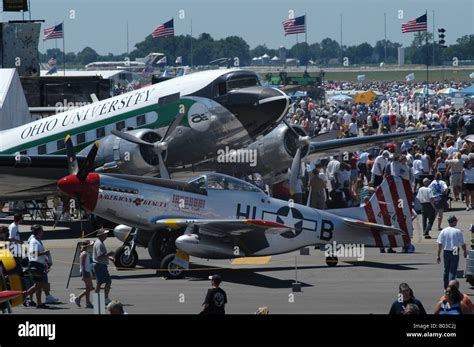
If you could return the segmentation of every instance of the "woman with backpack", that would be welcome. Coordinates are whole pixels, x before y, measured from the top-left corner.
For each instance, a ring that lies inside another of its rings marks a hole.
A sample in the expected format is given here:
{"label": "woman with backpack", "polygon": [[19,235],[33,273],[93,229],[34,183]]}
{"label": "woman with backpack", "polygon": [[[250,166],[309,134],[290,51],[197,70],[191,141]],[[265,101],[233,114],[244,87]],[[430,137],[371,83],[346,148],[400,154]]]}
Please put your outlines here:
{"label": "woman with backpack", "polygon": [[429,187],[433,190],[435,209],[436,213],[435,216],[438,216],[438,230],[440,231],[442,230],[441,226],[443,218],[443,213],[446,207],[447,199],[447,192],[448,188],[446,183],[442,179],[442,175],[440,172],[436,172],[434,180],[431,183]]}

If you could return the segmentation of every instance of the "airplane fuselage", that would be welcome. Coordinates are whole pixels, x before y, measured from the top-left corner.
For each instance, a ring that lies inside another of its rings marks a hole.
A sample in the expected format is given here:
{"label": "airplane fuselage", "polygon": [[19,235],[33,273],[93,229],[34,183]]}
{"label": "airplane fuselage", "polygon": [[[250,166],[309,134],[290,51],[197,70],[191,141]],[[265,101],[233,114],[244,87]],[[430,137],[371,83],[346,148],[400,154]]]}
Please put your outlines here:
{"label": "airplane fuselage", "polygon": [[217,246],[212,239],[208,239],[203,234],[199,240],[199,247],[193,242],[177,242],[178,248],[194,256],[206,258],[232,258],[246,256],[259,256],[286,253],[309,245],[324,244],[335,241],[342,244],[349,243],[359,243],[375,247],[372,233],[362,229],[358,234],[351,233],[340,217],[329,212],[269,197],[259,189],[247,183],[238,190],[215,189],[211,188],[204,189],[200,193],[182,190],[171,181],[169,187],[152,184],[153,179],[121,175],[94,175],[97,193],[84,201],[84,206],[99,216],[117,223],[132,226],[150,232],[156,230],[156,221],[175,218],[212,220],[247,219],[270,221],[288,226],[292,230],[279,234],[268,233],[253,237],[252,248],[235,254],[234,244],[219,243]]}

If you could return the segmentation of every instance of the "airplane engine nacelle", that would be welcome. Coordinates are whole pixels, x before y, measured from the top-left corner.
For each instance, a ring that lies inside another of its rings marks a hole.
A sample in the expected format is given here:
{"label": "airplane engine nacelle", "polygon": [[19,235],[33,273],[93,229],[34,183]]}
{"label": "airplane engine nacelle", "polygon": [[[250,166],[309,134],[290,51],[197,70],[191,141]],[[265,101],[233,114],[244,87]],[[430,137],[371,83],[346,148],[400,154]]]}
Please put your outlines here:
{"label": "airplane engine nacelle", "polygon": [[[109,135],[99,140],[99,150],[96,159],[95,164],[97,168],[96,172],[116,173],[140,175],[155,173],[159,172],[159,163],[158,154],[150,147],[135,144],[117,137],[113,135]],[[127,132],[147,142],[153,143],[161,139],[160,135],[149,129],[135,129]],[[87,155],[91,147],[89,146],[79,153]]]}
{"label": "airplane engine nacelle", "polygon": [[[113,233],[116,238],[122,242],[126,241],[129,235],[132,230],[132,227],[125,225],[122,224],[117,226],[113,229]],[[138,229],[137,234],[135,239],[136,243],[136,245],[140,247],[144,247],[148,245],[150,238],[154,234],[149,232]]]}
{"label": "airplane engine nacelle", "polygon": [[[255,171],[261,173],[266,183],[270,184],[278,182],[279,176],[274,174],[281,171],[287,171],[290,166],[297,151],[299,144],[298,137],[284,124],[280,124],[278,127],[259,140],[247,147],[256,150],[258,154],[257,159],[257,167]],[[307,136],[305,130],[298,126],[292,125],[290,126],[301,136]],[[307,154],[309,149],[309,145],[305,145],[302,149],[301,158],[304,158]]]}
{"label": "airplane engine nacelle", "polygon": [[125,242],[130,233],[132,229],[130,226],[124,225],[119,225],[114,228],[113,233],[116,238],[122,242]]}
{"label": "airplane engine nacelle", "polygon": [[195,234],[184,234],[176,239],[175,243],[177,248],[189,255],[201,258],[226,259],[234,258],[238,256],[245,256],[238,253],[238,248],[235,248],[232,244],[216,241],[216,238],[211,238]]}

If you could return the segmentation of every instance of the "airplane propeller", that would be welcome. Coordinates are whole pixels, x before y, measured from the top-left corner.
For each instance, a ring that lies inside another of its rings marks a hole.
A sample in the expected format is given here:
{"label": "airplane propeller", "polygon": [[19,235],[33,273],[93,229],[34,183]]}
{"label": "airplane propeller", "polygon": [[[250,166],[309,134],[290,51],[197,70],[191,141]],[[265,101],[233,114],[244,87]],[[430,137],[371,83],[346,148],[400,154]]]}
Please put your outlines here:
{"label": "airplane propeller", "polygon": [[129,142],[153,148],[157,154],[159,159],[159,165],[161,177],[166,179],[170,179],[170,176],[165,164],[163,157],[163,153],[168,149],[169,144],[172,139],[171,135],[179,124],[180,124],[185,114],[183,113],[179,113],[167,129],[163,138],[159,141],[152,143],[147,142],[133,135],[124,132],[120,132],[116,130],[111,130],[112,134]]}
{"label": "airplane propeller", "polygon": [[[79,167],[72,142],[71,135],[66,135],[65,142],[68,164],[69,175],[76,175],[80,182],[84,182],[87,178],[88,174],[93,171],[95,159],[98,152],[99,146],[99,141],[95,142],[88,154],[85,161]],[[82,208],[80,200],[80,195],[81,194],[77,193],[77,199],[79,215],[80,227],[83,236],[84,233],[82,218]]]}
{"label": "airplane propeller", "polygon": [[309,145],[311,141],[311,136],[302,136],[295,131],[288,123],[285,119],[283,122],[297,137],[298,141],[298,148],[292,162],[289,183],[290,194],[293,195],[295,194],[298,179],[301,169],[301,155],[302,149],[305,145]]}

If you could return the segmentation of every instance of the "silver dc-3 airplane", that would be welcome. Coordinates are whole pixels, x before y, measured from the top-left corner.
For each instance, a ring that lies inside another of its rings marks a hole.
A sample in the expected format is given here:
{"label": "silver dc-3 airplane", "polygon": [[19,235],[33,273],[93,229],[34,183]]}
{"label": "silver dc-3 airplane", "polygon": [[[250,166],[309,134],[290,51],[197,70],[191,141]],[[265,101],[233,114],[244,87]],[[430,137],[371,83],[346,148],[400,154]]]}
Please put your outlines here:
{"label": "silver dc-3 airplane", "polygon": [[94,142],[99,140],[101,145],[93,166],[95,171],[145,175],[155,175],[168,176],[164,164],[171,169],[186,166],[216,155],[218,148],[240,148],[254,141],[260,135],[273,129],[286,114],[291,99],[278,89],[261,86],[256,72],[237,69],[227,69],[197,72],[67,111],[17,127],[0,131],[0,201],[28,199],[57,193],[56,181],[67,174],[64,139],[69,134],[76,151],[80,151],[77,160],[82,163]]}
{"label": "silver dc-3 airplane", "polygon": [[[65,141],[68,148],[70,175],[59,180],[58,188],[67,195],[80,201],[81,206],[94,214],[122,225],[115,228],[115,236],[126,243],[116,251],[116,266],[130,268],[137,264],[138,256],[135,247],[139,245],[147,245],[152,259],[159,261],[161,269],[168,269],[169,276],[178,278],[189,264],[189,256],[210,259],[228,259],[241,257],[274,255],[294,251],[310,245],[323,245],[334,241],[340,244],[363,244],[370,247],[394,247],[409,244],[413,232],[412,217],[413,197],[409,182],[397,177],[390,176],[385,179],[364,207],[329,210],[321,210],[269,197],[260,189],[244,181],[226,175],[215,173],[205,174],[186,182],[158,178],[116,174],[102,174],[91,172],[91,165],[98,150],[97,145],[92,148],[85,163],[78,168],[70,141]],[[338,259],[332,255],[326,258],[328,265],[335,265]]]}

